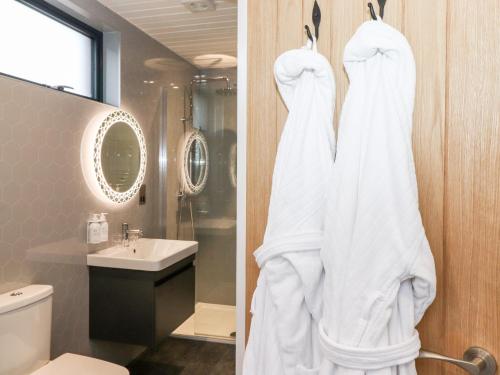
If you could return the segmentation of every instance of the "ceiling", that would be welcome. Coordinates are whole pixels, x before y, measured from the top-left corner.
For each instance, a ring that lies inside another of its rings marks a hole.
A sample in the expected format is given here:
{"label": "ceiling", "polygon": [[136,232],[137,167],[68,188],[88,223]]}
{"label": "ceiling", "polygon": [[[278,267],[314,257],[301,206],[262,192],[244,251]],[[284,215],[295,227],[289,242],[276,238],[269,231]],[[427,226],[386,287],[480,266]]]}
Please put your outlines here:
{"label": "ceiling", "polygon": [[223,55],[236,56],[237,47],[237,0],[215,0],[216,10],[203,12],[192,13],[178,0],[98,0],[103,4],[176,53],[200,68],[216,67],[221,68],[227,67],[232,64],[219,57],[215,56],[199,57],[205,55]]}

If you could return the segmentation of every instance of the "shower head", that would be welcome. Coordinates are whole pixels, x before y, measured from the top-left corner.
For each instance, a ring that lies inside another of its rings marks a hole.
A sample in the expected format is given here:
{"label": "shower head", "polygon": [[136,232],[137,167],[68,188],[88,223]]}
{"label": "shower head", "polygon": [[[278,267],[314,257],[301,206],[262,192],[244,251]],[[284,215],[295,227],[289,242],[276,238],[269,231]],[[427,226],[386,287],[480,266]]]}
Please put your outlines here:
{"label": "shower head", "polygon": [[222,89],[217,89],[216,92],[217,95],[226,96],[232,96],[237,94],[237,92],[236,88],[227,87]]}
{"label": "shower head", "polygon": [[196,84],[205,84],[209,81],[225,81],[226,83],[226,90],[231,90],[231,85],[229,77],[225,76],[217,76],[213,77],[202,75],[195,75],[191,81],[191,85]]}

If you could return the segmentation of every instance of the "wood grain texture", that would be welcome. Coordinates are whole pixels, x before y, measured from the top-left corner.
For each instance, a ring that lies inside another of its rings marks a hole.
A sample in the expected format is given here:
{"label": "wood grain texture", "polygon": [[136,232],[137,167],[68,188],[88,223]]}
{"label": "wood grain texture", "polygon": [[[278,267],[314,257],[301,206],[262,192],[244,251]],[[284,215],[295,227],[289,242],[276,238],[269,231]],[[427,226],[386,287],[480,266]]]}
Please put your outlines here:
{"label": "wood grain texture", "polygon": [[[424,348],[459,358],[470,345],[484,346],[500,357],[500,136],[498,67],[500,38],[497,25],[500,13],[498,0],[485,0],[481,5],[467,0],[388,0],[384,21],[405,33],[413,49],[417,67],[417,87],[415,103],[413,140],[422,219],[435,258],[438,281],[437,298],[419,327]],[[247,278],[247,294],[250,301],[258,273],[252,254],[261,243],[267,218],[267,209],[276,147],[287,112],[269,83],[275,56],[287,49],[300,47],[306,39],[302,31],[305,23],[311,24],[312,0],[279,0],[249,3],[249,66],[253,73],[249,78],[249,132],[247,240],[248,249]],[[359,25],[370,18],[365,0],[320,0],[323,17],[320,35],[320,52],[329,57],[334,70],[337,86],[335,121],[337,125],[348,84],[342,61],[344,47]],[[429,361],[418,361],[419,373],[426,375],[462,374],[452,367]],[[255,46],[257,39],[264,45]],[[330,24],[325,27],[325,16]]]}
{"label": "wood grain texture", "polygon": [[[278,29],[276,57],[288,50],[296,48],[304,43],[303,38],[305,34],[302,22],[302,7],[299,0],[278,0],[279,16],[277,20]],[[278,94],[277,103],[277,118],[276,129],[277,135],[276,140],[278,140],[289,112]]]}
{"label": "wood grain texture", "polygon": [[[419,192],[420,209],[424,226],[435,259],[437,278],[437,293],[436,300],[427,312],[418,328],[424,349],[443,353],[445,333],[442,328],[444,324],[444,266],[443,262],[444,244],[444,157],[445,131],[446,47],[446,1],[421,0],[419,1],[408,1],[404,3],[401,26],[412,48],[416,62],[417,78],[413,131],[413,146]],[[437,361],[417,361],[419,373],[437,375],[442,374],[442,364]]]}
{"label": "wood grain texture", "polygon": [[[398,0],[387,0],[385,8],[384,21],[393,27],[397,29],[403,33],[405,33],[405,26],[404,19],[403,14],[404,16],[404,9],[407,2],[409,5],[412,1]],[[378,9],[378,6],[375,6],[375,9]],[[373,2],[376,3],[376,1]]]}
{"label": "wood grain texture", "polygon": [[[248,11],[248,79],[249,83],[248,88],[247,151],[247,239],[246,275],[247,295],[246,306],[250,307],[253,293],[258,275],[258,269],[254,260],[253,253],[262,242],[266,224],[277,140],[277,93],[274,82],[273,69],[276,52],[278,5],[277,1],[250,1]],[[250,322],[250,316],[248,310],[247,323],[247,333]]]}
{"label": "wood grain texture", "polygon": [[[445,253],[446,319],[445,323],[446,343],[445,351],[447,355],[458,356],[470,345],[477,345],[488,349],[500,359],[500,123],[499,113],[500,103],[499,58],[500,36],[499,32],[500,2],[496,0],[483,0],[480,4],[463,0],[448,1],[447,68],[447,97],[446,130],[447,134],[445,196]],[[447,368],[446,374],[461,374],[457,369]]]}

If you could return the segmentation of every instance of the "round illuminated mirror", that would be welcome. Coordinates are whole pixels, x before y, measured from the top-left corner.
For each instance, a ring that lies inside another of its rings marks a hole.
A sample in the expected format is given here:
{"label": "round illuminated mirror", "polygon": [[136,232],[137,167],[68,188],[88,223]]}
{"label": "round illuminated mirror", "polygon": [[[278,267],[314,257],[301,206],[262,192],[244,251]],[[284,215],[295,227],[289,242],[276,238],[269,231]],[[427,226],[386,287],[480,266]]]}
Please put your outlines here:
{"label": "round illuminated mirror", "polygon": [[178,168],[180,184],[183,192],[188,195],[196,195],[202,192],[205,187],[208,176],[209,159],[208,152],[208,146],[204,136],[199,130],[192,130],[184,135],[181,139],[178,151]]}
{"label": "round illuminated mirror", "polygon": [[[87,183],[98,196],[116,203],[124,203],[130,200],[139,190],[145,176],[147,154],[144,136],[138,123],[132,115],[126,112],[119,110],[107,115],[103,120],[96,123],[94,127],[90,127],[84,136],[82,160]],[[92,167],[85,162],[91,158]],[[92,152],[87,157],[88,151]]]}

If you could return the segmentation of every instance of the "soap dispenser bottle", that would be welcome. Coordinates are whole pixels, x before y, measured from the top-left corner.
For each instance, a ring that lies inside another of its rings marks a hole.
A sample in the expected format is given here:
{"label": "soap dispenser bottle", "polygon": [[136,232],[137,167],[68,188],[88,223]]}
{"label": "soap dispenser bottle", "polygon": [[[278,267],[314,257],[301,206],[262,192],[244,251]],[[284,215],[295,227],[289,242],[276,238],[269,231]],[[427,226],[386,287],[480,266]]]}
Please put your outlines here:
{"label": "soap dispenser bottle", "polygon": [[106,217],[107,213],[101,213],[100,218],[100,241],[103,242],[107,242],[108,240],[108,230],[109,226]]}
{"label": "soap dispenser bottle", "polygon": [[98,214],[90,214],[89,217],[87,224],[87,243],[90,244],[99,244],[101,241],[101,236],[100,219]]}

